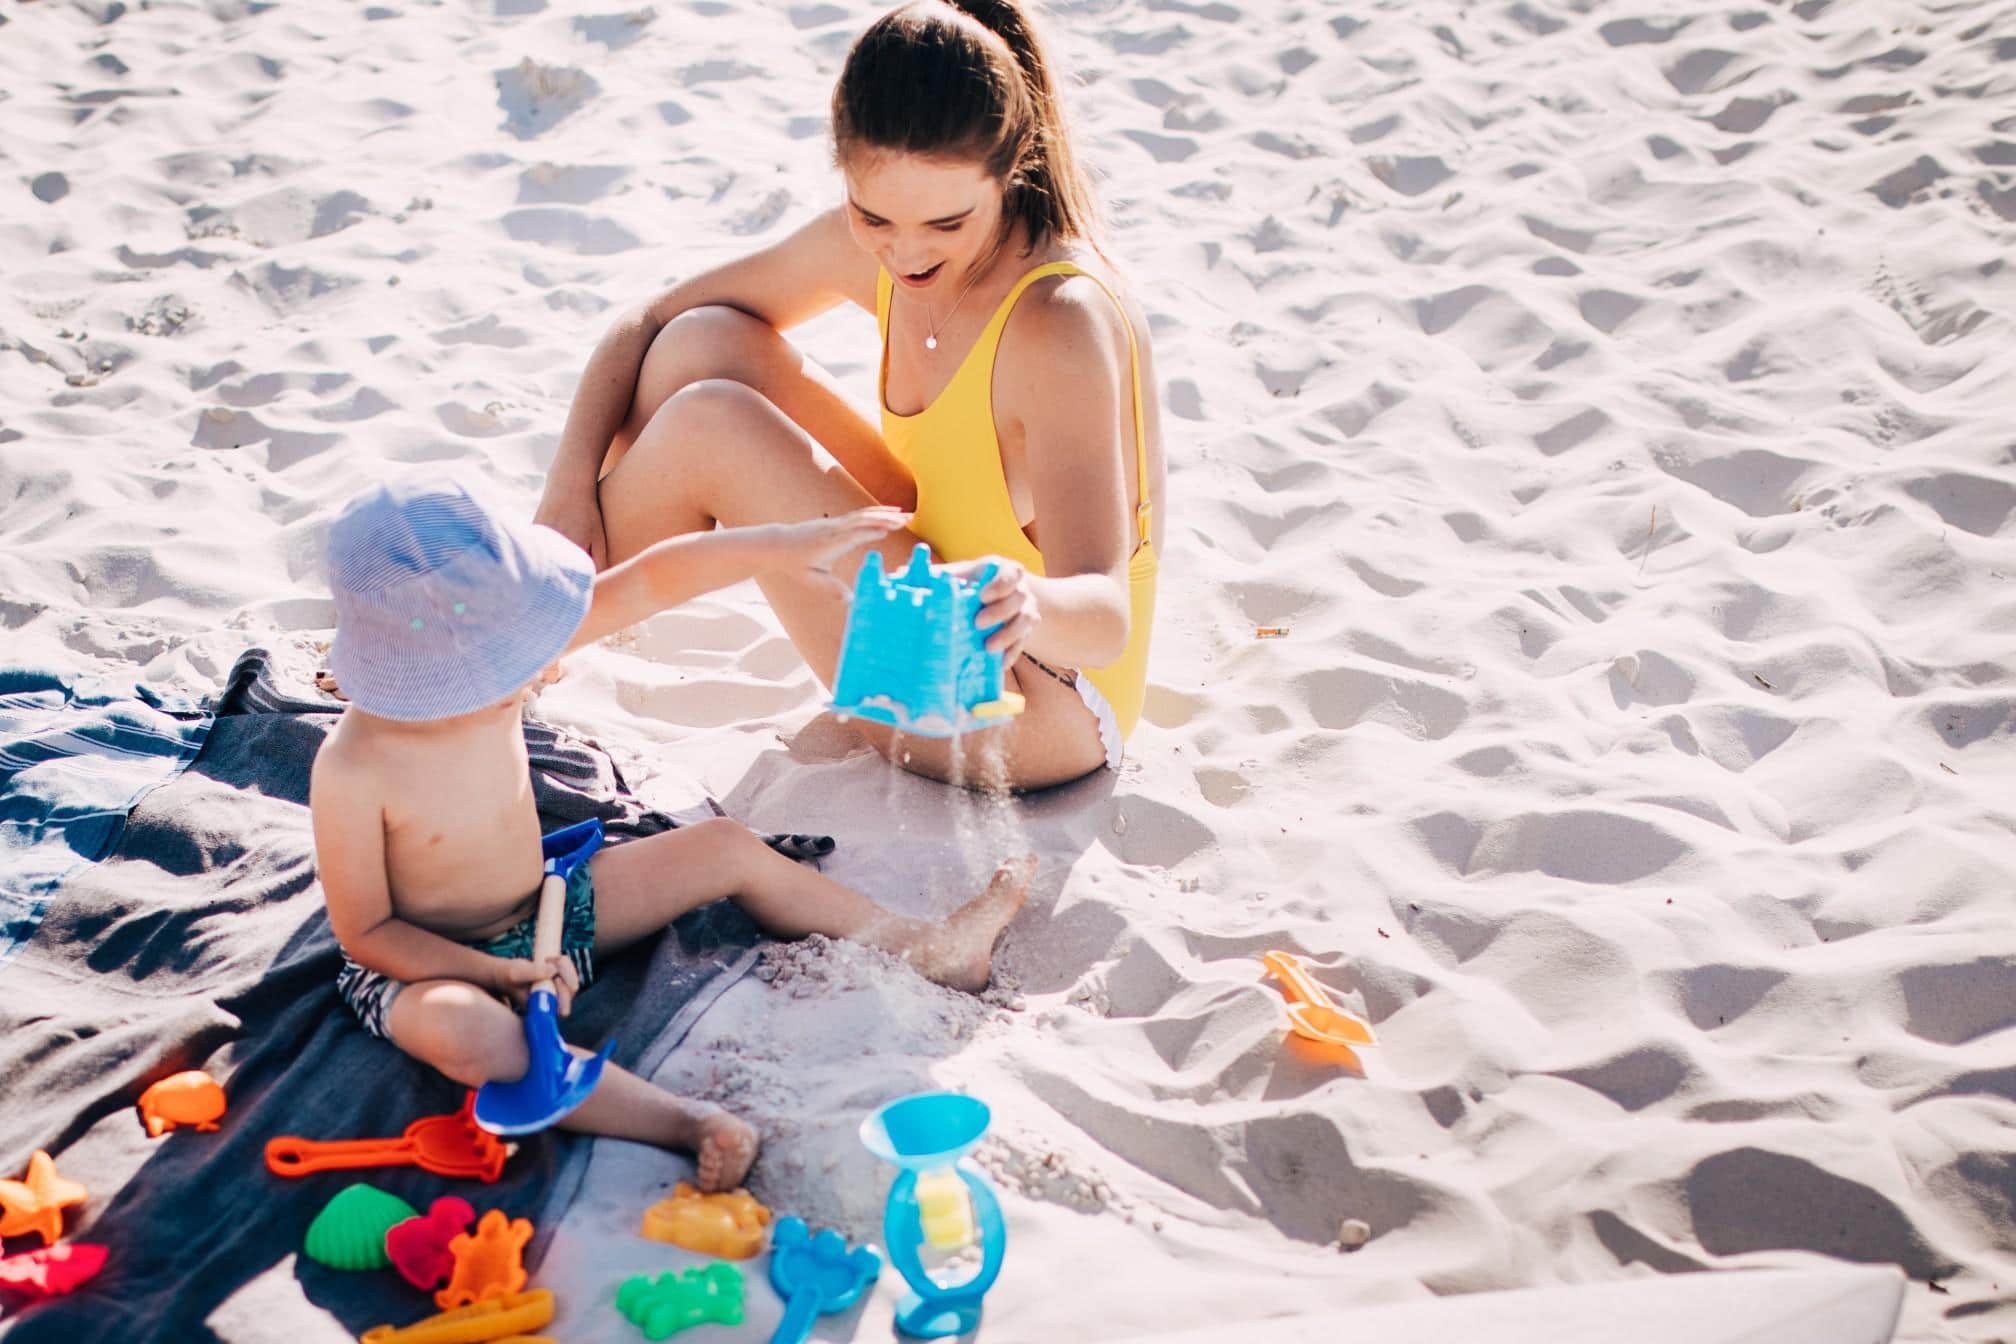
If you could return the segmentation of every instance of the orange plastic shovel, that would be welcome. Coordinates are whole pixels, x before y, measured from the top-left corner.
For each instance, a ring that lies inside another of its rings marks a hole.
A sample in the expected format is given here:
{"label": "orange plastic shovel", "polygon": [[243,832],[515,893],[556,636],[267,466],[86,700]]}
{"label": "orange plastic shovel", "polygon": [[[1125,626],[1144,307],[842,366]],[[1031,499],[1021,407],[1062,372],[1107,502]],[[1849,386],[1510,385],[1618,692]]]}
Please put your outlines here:
{"label": "orange plastic shovel", "polygon": [[423,1117],[410,1124],[399,1138],[316,1142],[293,1136],[276,1137],[267,1143],[264,1156],[269,1170],[281,1177],[299,1177],[313,1172],[386,1166],[415,1165],[442,1176],[475,1178],[490,1184],[499,1179],[506,1159],[515,1149],[479,1127],[473,1117],[474,1093],[469,1093],[459,1112]]}
{"label": "orange plastic shovel", "polygon": [[1377,1041],[1370,1025],[1361,1019],[1336,1007],[1324,990],[1293,954],[1279,950],[1266,953],[1262,959],[1267,969],[1280,980],[1287,998],[1286,1009],[1295,1033],[1314,1040],[1347,1046],[1376,1045]]}

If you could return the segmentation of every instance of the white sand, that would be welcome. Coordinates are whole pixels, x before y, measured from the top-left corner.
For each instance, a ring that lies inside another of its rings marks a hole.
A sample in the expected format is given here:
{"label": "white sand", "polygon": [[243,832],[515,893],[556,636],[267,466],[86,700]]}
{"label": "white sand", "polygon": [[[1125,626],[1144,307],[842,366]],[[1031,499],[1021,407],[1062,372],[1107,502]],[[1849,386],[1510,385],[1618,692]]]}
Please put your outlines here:
{"label": "white sand", "polygon": [[[2016,239],[2016,8],[1858,0],[1723,6],[1105,0],[1061,6],[1050,26],[1128,266],[1156,329],[1172,473],[1167,566],[1148,709],[1123,774],[1011,809],[899,777],[848,747],[754,590],[727,592],[582,656],[540,709],[633,757],[666,803],[704,786],[752,825],[838,834],[834,870],[903,909],[944,910],[1004,851],[1033,843],[1046,866],[988,1003],[942,993],[857,948],[796,948],[729,994],[663,1076],[741,1106],[769,1135],[755,1187],[778,1207],[873,1238],[888,1175],[852,1137],[866,1108],[918,1086],[970,1088],[998,1115],[982,1159],[1004,1188],[1014,1244],[983,1333],[989,1344],[1099,1338],[1441,1293],[1841,1257],[1901,1263],[1912,1277],[1900,1339],[1982,1341],[2016,1337],[2016,937],[2010,930],[2016,754],[2011,246]],[[614,304],[783,232],[837,195],[823,130],[829,82],[870,4],[669,0],[629,13],[532,0],[357,5],[36,3],[0,12],[0,616],[5,652],[205,687],[254,639],[310,646],[330,622],[318,557],[334,509],[384,473],[424,462],[488,478],[530,510],[580,365]],[[621,1260],[676,1264],[627,1232],[680,1162],[610,1143],[547,1271],[581,1340]],[[1258,953],[1298,948],[1382,1035],[1360,1078],[1290,1046]],[[868,398],[873,324],[854,313],[803,333],[816,355]],[[885,1339],[895,1278],[826,1338]],[[1351,1256],[1331,1244],[1346,1217],[1374,1234]]]}

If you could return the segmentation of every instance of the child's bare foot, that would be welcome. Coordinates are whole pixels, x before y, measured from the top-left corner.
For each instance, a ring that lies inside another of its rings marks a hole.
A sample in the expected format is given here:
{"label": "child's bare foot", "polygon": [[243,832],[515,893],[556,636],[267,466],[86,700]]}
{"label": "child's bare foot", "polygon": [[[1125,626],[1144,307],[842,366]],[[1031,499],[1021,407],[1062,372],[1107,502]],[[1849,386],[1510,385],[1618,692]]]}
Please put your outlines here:
{"label": "child's bare foot", "polygon": [[698,1188],[708,1193],[732,1189],[744,1183],[761,1143],[756,1130],[746,1122],[721,1109],[709,1106],[697,1119],[695,1150]]}
{"label": "child's bare foot", "polygon": [[600,1083],[582,1105],[561,1120],[561,1125],[574,1131],[632,1140],[694,1155],[697,1184],[705,1193],[731,1189],[745,1182],[761,1142],[753,1127],[715,1104],[677,1095],[612,1064],[605,1069]]}
{"label": "child's bare foot", "polygon": [[337,699],[347,701],[347,697],[342,693],[339,683],[332,672],[326,669],[318,669],[314,677],[314,683],[317,688]]}
{"label": "child's bare foot", "polygon": [[927,930],[899,953],[922,975],[940,984],[971,993],[984,991],[991,977],[994,945],[1026,900],[1029,884],[1037,865],[1035,856],[1026,854],[1000,864],[985,891],[954,911],[941,925]]}

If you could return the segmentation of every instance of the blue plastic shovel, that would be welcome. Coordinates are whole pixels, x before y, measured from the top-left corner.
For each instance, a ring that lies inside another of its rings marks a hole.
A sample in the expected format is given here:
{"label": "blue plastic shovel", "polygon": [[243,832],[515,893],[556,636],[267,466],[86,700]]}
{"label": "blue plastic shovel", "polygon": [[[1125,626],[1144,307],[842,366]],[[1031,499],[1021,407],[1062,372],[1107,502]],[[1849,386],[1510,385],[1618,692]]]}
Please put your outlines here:
{"label": "blue plastic shovel", "polygon": [[771,1339],[771,1344],[803,1344],[819,1315],[845,1310],[857,1300],[865,1288],[879,1277],[882,1261],[873,1248],[849,1248],[839,1233],[826,1228],[811,1236],[803,1219],[788,1215],[774,1224],[768,1273],[772,1286],[786,1302],[785,1312]]}
{"label": "blue plastic shovel", "polygon": [[[523,1019],[530,1060],[526,1073],[518,1081],[485,1083],[478,1091],[474,1108],[475,1123],[491,1133],[507,1136],[534,1132],[549,1127],[585,1101],[599,1081],[613,1042],[594,1055],[577,1055],[566,1046],[558,1027],[557,998],[550,978],[534,985]],[[561,953],[566,888],[570,874],[604,843],[601,821],[593,819],[561,829],[541,839],[545,863],[535,928],[533,957],[541,963]]]}

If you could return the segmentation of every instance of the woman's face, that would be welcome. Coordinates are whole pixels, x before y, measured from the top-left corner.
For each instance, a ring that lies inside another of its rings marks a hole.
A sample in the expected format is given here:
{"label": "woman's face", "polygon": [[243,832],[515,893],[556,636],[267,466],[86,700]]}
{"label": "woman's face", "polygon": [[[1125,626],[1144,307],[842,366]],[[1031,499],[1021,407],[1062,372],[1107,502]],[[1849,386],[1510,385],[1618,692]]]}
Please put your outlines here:
{"label": "woman's face", "polygon": [[888,152],[858,154],[844,168],[849,226],[856,244],[878,260],[897,284],[921,293],[954,292],[966,282],[972,269],[993,256],[1002,218],[1003,189],[979,162]]}

